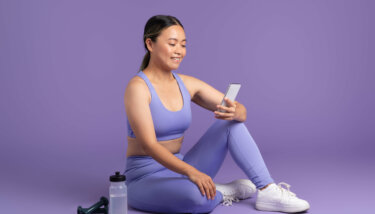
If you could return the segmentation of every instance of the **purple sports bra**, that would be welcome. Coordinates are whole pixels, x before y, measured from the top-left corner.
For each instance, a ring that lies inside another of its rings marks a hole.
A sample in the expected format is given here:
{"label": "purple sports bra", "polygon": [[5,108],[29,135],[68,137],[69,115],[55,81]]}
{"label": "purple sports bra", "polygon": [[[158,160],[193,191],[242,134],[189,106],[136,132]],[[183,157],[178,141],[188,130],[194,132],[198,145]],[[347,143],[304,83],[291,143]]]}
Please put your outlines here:
{"label": "purple sports bra", "polygon": [[[173,76],[177,81],[183,100],[183,106],[181,110],[177,111],[171,111],[165,108],[163,104],[159,98],[154,88],[146,75],[145,75],[142,70],[137,73],[137,75],[143,78],[147,85],[150,91],[151,95],[151,100],[149,105],[151,112],[155,130],[156,137],[158,141],[161,141],[175,139],[181,137],[190,125],[192,119],[191,110],[191,98],[189,93],[179,75],[172,71]],[[136,136],[131,128],[128,118],[127,120],[128,136],[135,138]]]}

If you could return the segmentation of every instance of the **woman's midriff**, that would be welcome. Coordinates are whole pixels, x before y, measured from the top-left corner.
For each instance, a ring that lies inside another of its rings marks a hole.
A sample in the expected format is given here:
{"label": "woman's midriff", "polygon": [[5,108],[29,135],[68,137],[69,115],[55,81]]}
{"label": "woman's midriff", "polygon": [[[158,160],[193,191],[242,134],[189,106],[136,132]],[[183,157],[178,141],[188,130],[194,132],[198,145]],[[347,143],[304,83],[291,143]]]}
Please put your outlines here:
{"label": "woman's midriff", "polygon": [[[127,136],[128,144],[126,155],[126,157],[137,155],[138,156],[143,156],[141,155],[147,156],[147,155],[141,146],[139,142],[137,142],[137,140],[138,139]],[[172,153],[178,153],[180,150],[184,136],[182,136],[182,137],[174,139],[163,141],[158,141],[158,142]]]}

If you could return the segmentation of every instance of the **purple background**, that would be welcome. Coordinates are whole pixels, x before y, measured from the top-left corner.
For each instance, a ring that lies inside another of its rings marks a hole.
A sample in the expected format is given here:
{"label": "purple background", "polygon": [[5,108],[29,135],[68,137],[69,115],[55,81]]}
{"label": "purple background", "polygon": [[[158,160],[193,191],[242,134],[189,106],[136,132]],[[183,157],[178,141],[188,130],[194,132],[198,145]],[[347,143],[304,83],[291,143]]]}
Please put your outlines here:
{"label": "purple background", "polygon": [[[246,124],[257,143],[276,182],[284,181],[292,185],[291,190],[311,203],[310,213],[369,213],[373,198],[375,173],[374,160],[374,88],[374,36],[375,1],[278,1],[144,1],[20,1],[0,0],[0,6],[0,143],[0,186],[0,207],[8,213],[75,213],[78,206],[88,207],[97,202],[102,195],[108,197],[109,175],[117,170],[125,170],[126,134],[126,115],[123,100],[124,91],[128,81],[137,71],[145,52],[142,41],[144,25],[151,16],[158,14],[169,14],[177,17],[184,25],[187,38],[187,55],[176,72],[198,77],[224,93],[229,82],[241,82],[242,87],[237,100],[246,106],[248,114]],[[181,153],[185,154],[215,120],[214,114],[192,103],[193,118],[191,126],[186,132]],[[214,181],[225,182],[245,177],[229,154]],[[211,213],[262,213],[254,209],[255,197],[228,207],[219,206]],[[142,213],[134,210],[129,213]]]}

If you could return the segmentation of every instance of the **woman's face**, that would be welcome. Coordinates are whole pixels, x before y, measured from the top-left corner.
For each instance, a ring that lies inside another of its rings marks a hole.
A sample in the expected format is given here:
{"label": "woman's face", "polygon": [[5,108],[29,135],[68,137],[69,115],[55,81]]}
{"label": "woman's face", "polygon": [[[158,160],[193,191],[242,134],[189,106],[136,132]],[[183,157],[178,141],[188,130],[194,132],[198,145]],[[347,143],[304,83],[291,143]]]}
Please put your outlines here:
{"label": "woman's face", "polygon": [[157,38],[155,43],[152,43],[150,39],[146,40],[149,49],[151,53],[151,57],[154,63],[161,67],[162,69],[169,70],[176,70],[186,54],[186,39],[184,30],[181,26],[177,25],[172,25],[162,31],[160,35]]}

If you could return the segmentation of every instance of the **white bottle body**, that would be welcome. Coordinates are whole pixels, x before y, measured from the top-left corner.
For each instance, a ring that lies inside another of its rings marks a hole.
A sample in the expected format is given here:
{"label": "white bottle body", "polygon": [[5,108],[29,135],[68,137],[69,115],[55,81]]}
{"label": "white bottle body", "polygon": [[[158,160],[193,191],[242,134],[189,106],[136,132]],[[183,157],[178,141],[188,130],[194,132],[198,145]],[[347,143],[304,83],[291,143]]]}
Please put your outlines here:
{"label": "white bottle body", "polygon": [[109,192],[110,197],[109,204],[109,214],[127,214],[128,207],[127,206],[127,188],[125,182],[125,181],[121,182],[111,182]]}

